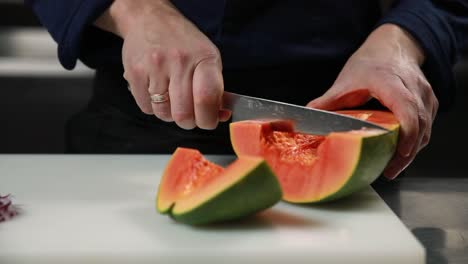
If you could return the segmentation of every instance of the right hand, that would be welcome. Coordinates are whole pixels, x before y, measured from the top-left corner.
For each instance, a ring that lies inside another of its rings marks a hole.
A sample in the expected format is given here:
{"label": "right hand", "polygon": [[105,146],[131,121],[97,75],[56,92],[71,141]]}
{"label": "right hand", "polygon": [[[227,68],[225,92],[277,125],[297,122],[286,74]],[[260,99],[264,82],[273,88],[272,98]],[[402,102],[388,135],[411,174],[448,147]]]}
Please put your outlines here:
{"label": "right hand", "polygon": [[[192,129],[196,127],[204,129],[215,129],[219,121],[225,121],[229,119],[229,112],[221,109],[223,89],[222,64],[220,54],[215,45],[192,23],[186,18],[167,0],[116,0],[101,18],[96,21],[97,26],[104,28],[121,36],[124,40],[122,55],[124,70],[124,77],[128,82],[132,94],[141,110],[147,114],[153,114],[160,119],[167,122],[175,121],[178,126],[185,129]],[[169,100],[161,103],[151,103],[150,94],[163,94],[168,92]],[[108,21],[107,26],[105,22],[106,16]]]}

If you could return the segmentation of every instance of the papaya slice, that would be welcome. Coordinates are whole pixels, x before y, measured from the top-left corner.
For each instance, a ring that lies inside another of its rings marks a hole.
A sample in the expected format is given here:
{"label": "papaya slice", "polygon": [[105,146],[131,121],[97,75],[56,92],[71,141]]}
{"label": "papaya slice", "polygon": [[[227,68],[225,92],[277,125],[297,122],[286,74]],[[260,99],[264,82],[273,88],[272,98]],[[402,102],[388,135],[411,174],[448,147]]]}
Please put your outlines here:
{"label": "papaya slice", "polygon": [[392,113],[383,111],[355,110],[337,111],[342,114],[348,115],[381,125],[389,130],[367,129],[352,131],[331,133],[325,136],[310,135],[294,132],[293,123],[284,120],[262,121],[245,121],[230,123],[230,129],[231,143],[236,154],[240,156],[245,155],[251,155],[261,157],[265,159],[277,176],[283,190],[283,200],[294,203],[310,203],[330,201],[347,196],[369,185],[380,175],[393,155],[397,144],[399,124]]}
{"label": "papaya slice", "polygon": [[160,183],[157,198],[157,209],[160,213],[168,214],[175,220],[186,224],[199,225],[242,218],[268,208],[281,200],[282,194],[281,188],[277,179],[263,158],[256,157],[242,156],[225,168],[217,165],[206,160],[198,150],[178,147],[167,164]]}

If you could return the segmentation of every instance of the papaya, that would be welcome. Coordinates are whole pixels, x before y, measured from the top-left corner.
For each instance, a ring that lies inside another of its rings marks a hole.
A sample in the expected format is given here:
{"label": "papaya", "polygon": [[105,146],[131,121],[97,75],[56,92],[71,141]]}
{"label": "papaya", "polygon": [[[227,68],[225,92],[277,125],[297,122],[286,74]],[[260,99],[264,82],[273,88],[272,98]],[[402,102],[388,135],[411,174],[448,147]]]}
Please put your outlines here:
{"label": "papaya", "polygon": [[280,201],[282,196],[282,190],[276,177],[263,158],[241,155],[231,164],[224,168],[209,161],[197,150],[185,148],[177,148],[165,168],[159,187],[156,204],[157,210],[163,214],[167,214],[175,220],[184,224],[201,225],[224,221],[234,220],[251,215],[268,208]]}
{"label": "papaya", "polygon": [[330,201],[345,197],[364,188],[374,181],[380,175],[395,152],[400,125],[392,113],[384,111],[360,110],[337,111],[337,112],[372,122],[389,130],[369,129],[331,133],[325,136],[312,135],[295,132],[292,122],[281,120],[252,120],[230,123],[230,135],[233,148],[238,156],[248,155],[264,158],[278,178],[283,192],[283,200],[293,203],[313,203]]}

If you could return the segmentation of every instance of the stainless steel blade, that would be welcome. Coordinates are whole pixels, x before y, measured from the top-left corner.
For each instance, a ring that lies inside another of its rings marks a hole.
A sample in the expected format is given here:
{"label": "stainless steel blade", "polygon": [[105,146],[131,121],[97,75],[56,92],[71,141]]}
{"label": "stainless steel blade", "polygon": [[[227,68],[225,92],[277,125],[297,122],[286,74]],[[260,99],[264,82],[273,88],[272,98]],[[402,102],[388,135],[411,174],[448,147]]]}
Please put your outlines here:
{"label": "stainless steel blade", "polygon": [[332,112],[326,111],[275,101],[259,98],[242,95],[228,92],[224,92],[223,99],[223,108],[227,109],[232,111],[232,117],[233,121],[264,119],[284,119],[293,121],[295,125],[295,129],[300,132],[309,134],[324,135],[333,132],[356,130],[364,128],[375,128],[385,130],[387,129],[366,121]]}

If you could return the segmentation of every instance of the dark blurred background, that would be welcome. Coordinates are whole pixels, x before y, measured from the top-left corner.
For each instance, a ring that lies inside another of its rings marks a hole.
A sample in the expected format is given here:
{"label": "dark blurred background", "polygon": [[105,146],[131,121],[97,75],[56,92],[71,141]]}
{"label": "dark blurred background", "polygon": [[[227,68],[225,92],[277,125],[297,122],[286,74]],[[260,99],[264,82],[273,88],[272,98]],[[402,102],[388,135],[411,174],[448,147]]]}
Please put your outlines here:
{"label": "dark blurred background", "polygon": [[[32,12],[23,5],[23,1],[15,0],[0,0],[0,121],[2,125],[0,132],[0,153],[64,153],[64,124],[69,117],[85,106],[91,94],[91,83],[93,72],[80,63],[74,71],[65,71],[60,65],[56,57],[56,46],[46,31],[42,28]],[[459,86],[457,92],[456,104],[447,112],[440,113],[434,127],[431,144],[417,158],[406,174],[412,175],[449,177],[462,176],[460,170],[465,158],[460,150],[468,149],[468,144],[464,137],[467,127],[466,118],[468,93],[468,55],[457,64],[455,69]]]}

